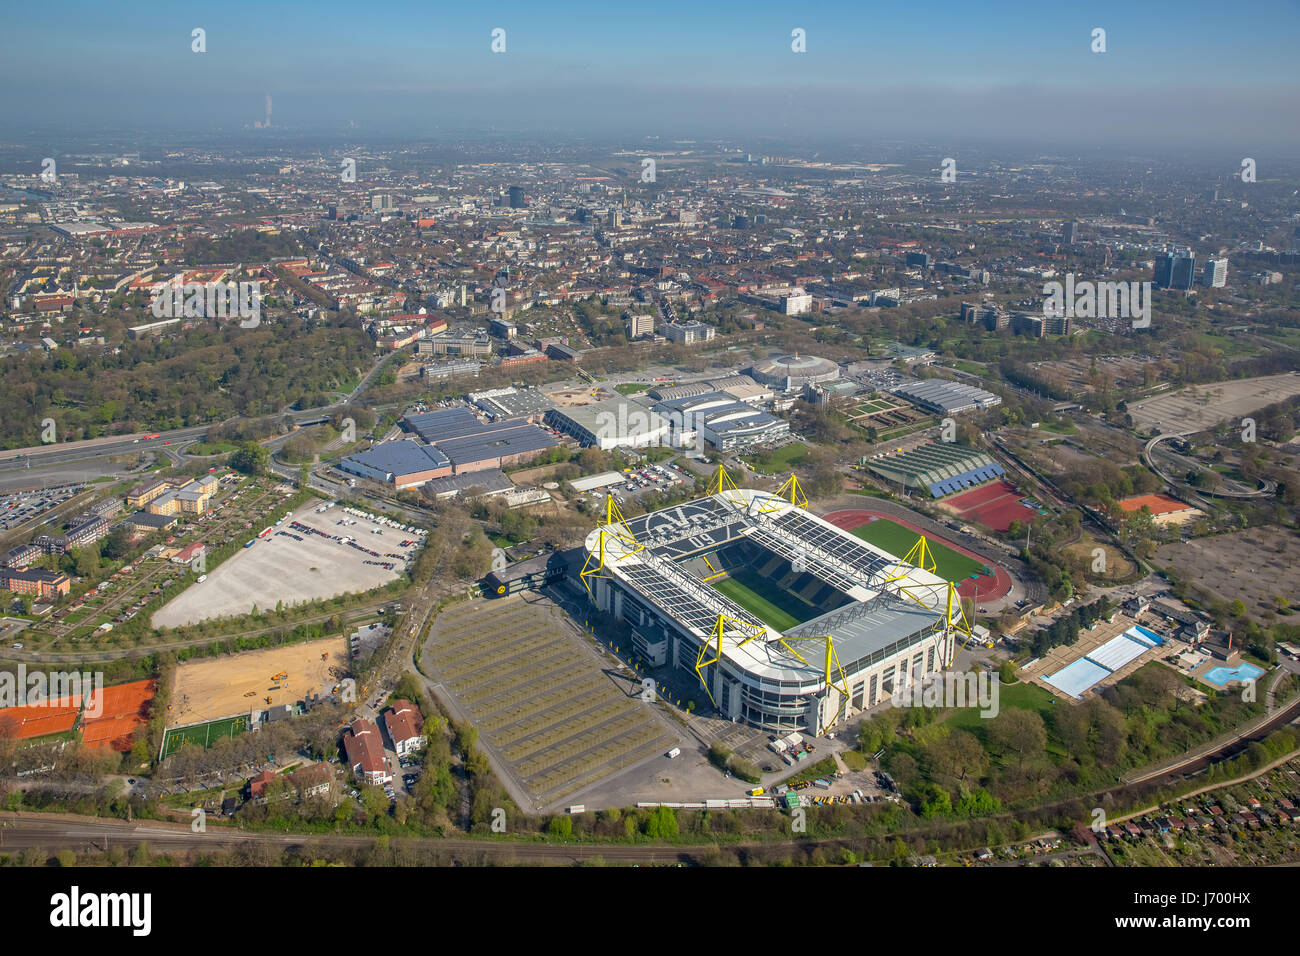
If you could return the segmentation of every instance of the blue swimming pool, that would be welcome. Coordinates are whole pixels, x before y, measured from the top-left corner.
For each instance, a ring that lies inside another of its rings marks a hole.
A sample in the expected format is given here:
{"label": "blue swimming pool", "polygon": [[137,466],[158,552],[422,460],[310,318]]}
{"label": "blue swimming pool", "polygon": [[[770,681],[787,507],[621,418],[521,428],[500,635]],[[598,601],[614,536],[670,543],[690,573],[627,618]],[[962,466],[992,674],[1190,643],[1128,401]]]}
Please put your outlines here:
{"label": "blue swimming pool", "polygon": [[1156,633],[1140,625],[1135,625],[1129,629],[1130,632],[1135,631],[1148,638],[1157,645],[1163,645],[1164,639]]}
{"label": "blue swimming pool", "polygon": [[1256,665],[1244,662],[1235,668],[1229,668],[1221,666],[1213,668],[1203,676],[1204,680],[1220,688],[1224,688],[1232,681],[1247,681],[1258,678],[1265,672]]}

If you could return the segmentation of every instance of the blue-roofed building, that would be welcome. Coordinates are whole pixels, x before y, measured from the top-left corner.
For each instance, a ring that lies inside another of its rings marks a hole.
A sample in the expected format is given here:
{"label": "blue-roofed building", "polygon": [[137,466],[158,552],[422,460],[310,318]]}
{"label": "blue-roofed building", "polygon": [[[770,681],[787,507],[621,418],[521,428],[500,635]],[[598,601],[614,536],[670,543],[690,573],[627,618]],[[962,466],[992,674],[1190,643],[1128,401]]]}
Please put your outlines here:
{"label": "blue-roofed building", "polygon": [[432,479],[448,476],[452,473],[452,464],[447,455],[434,446],[422,445],[411,439],[378,444],[363,452],[346,457],[339,463],[339,470],[358,477],[392,485],[397,489],[417,487]]}

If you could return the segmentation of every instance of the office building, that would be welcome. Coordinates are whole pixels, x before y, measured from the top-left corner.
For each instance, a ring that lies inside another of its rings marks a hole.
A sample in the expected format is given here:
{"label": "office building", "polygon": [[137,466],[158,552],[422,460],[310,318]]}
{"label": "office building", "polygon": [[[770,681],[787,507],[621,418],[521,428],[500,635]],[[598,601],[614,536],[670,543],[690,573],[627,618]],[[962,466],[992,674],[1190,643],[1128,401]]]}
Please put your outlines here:
{"label": "office building", "polygon": [[1220,288],[1226,285],[1228,261],[1225,257],[1207,259],[1202,274],[1202,284],[1207,287]]}
{"label": "office building", "polygon": [[1196,267],[1195,254],[1188,252],[1179,254],[1169,253],[1155,260],[1154,281],[1156,287],[1186,291],[1194,286]]}
{"label": "office building", "polygon": [[627,338],[632,339],[652,335],[654,328],[654,318],[652,314],[630,313],[626,316]]}

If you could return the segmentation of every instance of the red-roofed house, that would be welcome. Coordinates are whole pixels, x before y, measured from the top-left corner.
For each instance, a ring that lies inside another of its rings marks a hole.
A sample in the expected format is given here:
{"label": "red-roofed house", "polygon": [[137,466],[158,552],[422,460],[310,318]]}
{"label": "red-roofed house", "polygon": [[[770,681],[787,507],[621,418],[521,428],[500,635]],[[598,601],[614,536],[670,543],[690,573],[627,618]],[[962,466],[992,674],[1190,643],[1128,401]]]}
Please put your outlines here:
{"label": "red-roofed house", "polygon": [[417,750],[426,743],[423,734],[423,718],[419,711],[407,700],[395,700],[392,708],[384,712],[383,718],[387,732],[397,754],[404,756]]}
{"label": "red-roofed house", "polygon": [[265,803],[267,799],[266,794],[267,787],[273,782],[280,779],[280,775],[270,770],[264,770],[249,780],[249,797],[253,802]]}
{"label": "red-roofed house", "polygon": [[348,763],[358,780],[366,784],[381,785],[392,782],[393,777],[386,764],[378,726],[373,721],[357,718],[343,734],[343,743]]}

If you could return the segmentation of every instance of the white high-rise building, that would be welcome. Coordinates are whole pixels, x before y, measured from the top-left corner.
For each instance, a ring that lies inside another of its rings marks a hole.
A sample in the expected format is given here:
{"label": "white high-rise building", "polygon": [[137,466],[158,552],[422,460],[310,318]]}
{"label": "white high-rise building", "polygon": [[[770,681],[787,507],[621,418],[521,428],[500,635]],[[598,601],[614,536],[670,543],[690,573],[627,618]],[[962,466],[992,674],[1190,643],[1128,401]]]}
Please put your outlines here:
{"label": "white high-rise building", "polygon": [[1226,281],[1228,262],[1227,258],[1211,258],[1206,261],[1202,275],[1202,284],[1207,287],[1217,288],[1226,286]]}

